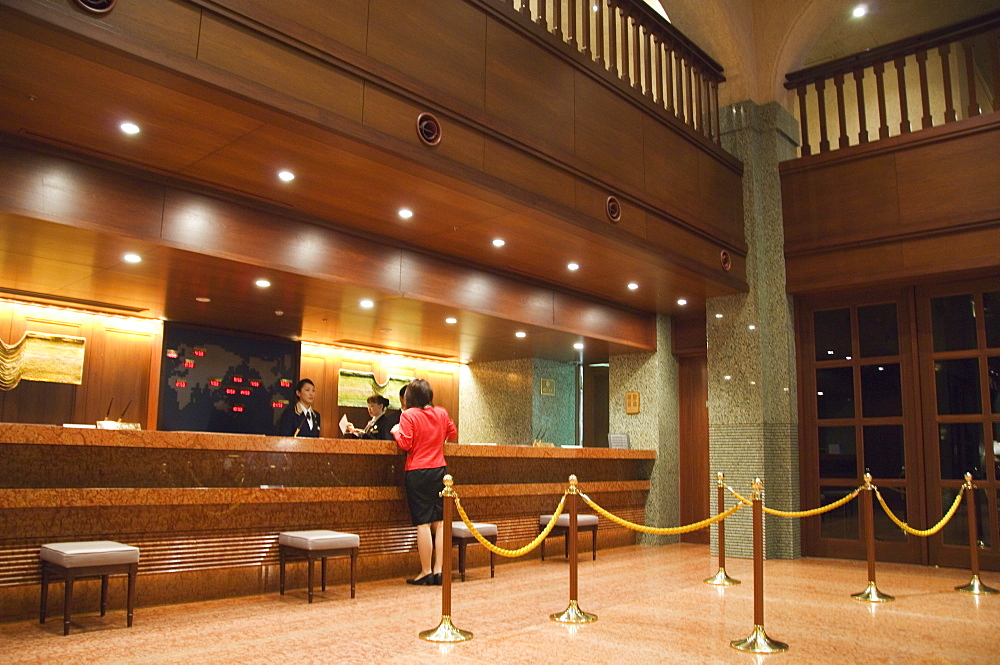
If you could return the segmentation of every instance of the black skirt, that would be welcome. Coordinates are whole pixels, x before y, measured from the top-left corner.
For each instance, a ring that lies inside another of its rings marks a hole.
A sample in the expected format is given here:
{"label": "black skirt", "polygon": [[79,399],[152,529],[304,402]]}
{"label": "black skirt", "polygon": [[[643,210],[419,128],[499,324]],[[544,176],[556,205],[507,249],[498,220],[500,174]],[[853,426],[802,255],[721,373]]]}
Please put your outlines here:
{"label": "black skirt", "polygon": [[443,479],[446,474],[446,467],[428,469],[416,469],[407,471],[405,475],[405,486],[412,525],[428,524],[443,520],[443,499],[438,495],[444,488]]}

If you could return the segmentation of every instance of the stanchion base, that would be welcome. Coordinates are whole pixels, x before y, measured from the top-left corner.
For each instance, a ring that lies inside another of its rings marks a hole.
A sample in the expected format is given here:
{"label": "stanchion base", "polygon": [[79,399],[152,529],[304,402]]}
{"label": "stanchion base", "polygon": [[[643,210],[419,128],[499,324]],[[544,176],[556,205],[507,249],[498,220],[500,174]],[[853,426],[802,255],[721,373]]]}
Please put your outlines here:
{"label": "stanchion base", "polygon": [[963,586],[956,586],[954,590],[980,595],[1000,594],[1000,590],[988,586],[982,583],[978,575],[973,575],[969,583]]}
{"label": "stanchion base", "polygon": [[881,592],[877,587],[875,581],[870,581],[865,591],[852,595],[852,598],[861,601],[876,603],[894,601],[895,597]]}
{"label": "stanchion base", "polygon": [[450,616],[443,614],[440,624],[434,629],[420,632],[419,637],[427,641],[434,642],[458,642],[471,640],[474,635],[470,632],[459,629],[452,624]]}
{"label": "stanchion base", "polygon": [[729,586],[741,584],[742,581],[729,577],[724,567],[720,567],[717,573],[712,577],[703,580],[706,584],[718,586]]}
{"label": "stanchion base", "polygon": [[579,608],[577,600],[570,600],[569,606],[562,613],[549,615],[551,620],[563,623],[588,623],[596,621],[598,618],[597,616],[583,611]]}
{"label": "stanchion base", "polygon": [[731,641],[731,647],[738,650],[755,653],[764,654],[779,653],[789,650],[789,645],[782,642],[770,639],[766,634],[763,625],[755,625],[753,632],[746,638],[739,640]]}

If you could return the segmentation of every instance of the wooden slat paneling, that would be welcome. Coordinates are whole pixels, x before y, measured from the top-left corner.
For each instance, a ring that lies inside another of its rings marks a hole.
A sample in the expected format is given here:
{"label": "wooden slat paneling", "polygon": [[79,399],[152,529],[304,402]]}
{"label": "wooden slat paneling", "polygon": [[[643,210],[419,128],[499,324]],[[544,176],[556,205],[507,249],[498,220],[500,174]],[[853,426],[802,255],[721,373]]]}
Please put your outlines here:
{"label": "wooden slat paneling", "polygon": [[640,110],[624,99],[582,74],[577,74],[575,81],[575,106],[576,156],[599,171],[636,189],[641,189],[645,183],[643,155],[643,134],[637,129],[643,127],[643,115]]}

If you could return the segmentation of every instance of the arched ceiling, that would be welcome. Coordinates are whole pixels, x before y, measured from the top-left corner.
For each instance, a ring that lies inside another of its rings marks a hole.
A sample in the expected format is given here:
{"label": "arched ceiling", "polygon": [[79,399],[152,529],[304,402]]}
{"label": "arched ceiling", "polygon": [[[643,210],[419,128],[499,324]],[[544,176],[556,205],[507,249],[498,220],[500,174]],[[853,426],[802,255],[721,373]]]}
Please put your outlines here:
{"label": "arched ceiling", "polygon": [[723,66],[728,81],[720,88],[720,104],[725,105],[749,99],[761,104],[776,101],[788,107],[792,98],[782,86],[787,73],[959,22],[1000,9],[1000,0],[865,0],[869,14],[858,20],[851,13],[859,0],[699,0],[658,0],[673,24]]}

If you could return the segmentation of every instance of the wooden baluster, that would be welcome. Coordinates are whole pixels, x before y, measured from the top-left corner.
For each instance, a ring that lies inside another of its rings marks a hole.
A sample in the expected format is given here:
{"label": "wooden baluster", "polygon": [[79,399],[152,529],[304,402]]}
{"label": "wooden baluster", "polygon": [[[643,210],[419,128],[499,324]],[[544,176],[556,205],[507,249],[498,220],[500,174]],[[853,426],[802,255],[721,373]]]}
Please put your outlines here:
{"label": "wooden baluster", "polygon": [[906,134],[910,132],[910,123],[908,113],[908,104],[906,90],[905,65],[905,56],[898,56],[894,61],[895,68],[897,73],[897,79],[900,115],[901,120],[900,125],[900,134]]}
{"label": "wooden baluster", "polygon": [[846,124],[846,111],[843,91],[844,77],[842,73],[837,73],[834,78],[838,116],[839,127],[838,148],[844,148],[849,146],[849,139]]}
{"label": "wooden baluster", "polygon": [[657,102],[661,107],[665,107],[664,98],[664,81],[663,58],[663,46],[659,35],[651,35],[652,43],[655,53],[655,77],[654,81],[655,87],[655,98]]}
{"label": "wooden baluster", "polygon": [[962,41],[966,64],[966,68],[969,102],[967,117],[970,118],[981,114],[981,110],[977,98],[977,84],[975,72],[975,57],[972,39],[968,38]]}
{"label": "wooden baluster", "polygon": [[640,22],[638,18],[634,18],[631,22],[632,33],[631,37],[632,53],[632,86],[638,89],[641,94],[642,80],[642,60],[640,30]]}
{"label": "wooden baluster", "polygon": [[695,127],[694,110],[694,98],[695,94],[694,87],[694,68],[690,60],[685,59],[685,63],[687,71],[687,102],[686,106],[687,114],[687,124],[691,127]]}
{"label": "wooden baluster", "polygon": [[530,0],[521,0],[521,4],[520,13],[524,16],[533,21],[532,11],[530,5]]}
{"label": "wooden baluster", "polygon": [[991,47],[992,73],[993,101],[993,111],[1000,110],[1000,31],[996,31],[992,36],[990,43]]}
{"label": "wooden baluster", "polygon": [[859,68],[854,70],[854,77],[856,84],[856,90],[859,125],[859,143],[864,144],[868,142],[868,135],[864,94],[864,70]]}
{"label": "wooden baluster", "polygon": [[553,0],[552,22],[553,28],[551,33],[561,40],[563,39],[562,30],[562,5],[560,0]]}
{"label": "wooden baluster", "polygon": [[945,123],[956,121],[957,118],[954,104],[951,77],[951,71],[949,54],[950,52],[950,44],[944,44],[939,47],[939,53],[941,58],[942,70],[942,77],[944,90],[945,106]]}
{"label": "wooden baluster", "polygon": [[922,107],[922,129],[926,129],[933,126],[933,119],[931,114],[926,64],[927,58],[927,54],[926,50],[922,49],[915,53],[918,67]]}
{"label": "wooden baluster", "polygon": [[712,80],[711,84],[712,102],[714,113],[714,139],[716,144],[721,145],[721,135],[720,116],[718,98],[718,81]]}
{"label": "wooden baluster", "polygon": [[817,94],[818,106],[818,116],[820,131],[820,143],[819,145],[820,153],[828,152],[830,148],[828,137],[826,109],[825,102],[825,80],[821,79],[815,82],[814,86]]}
{"label": "wooden baluster", "polygon": [[602,68],[606,68],[604,61],[604,12],[605,0],[594,0],[597,9],[595,13],[595,38],[594,51],[596,60],[601,64]]}
{"label": "wooden baluster", "polygon": [[621,32],[620,39],[620,47],[622,63],[621,72],[622,70],[622,77],[627,83],[631,84],[631,67],[629,43],[629,24],[630,18],[624,10],[622,9],[620,25]]}
{"label": "wooden baluster", "polygon": [[581,52],[590,59],[593,60],[593,50],[591,46],[591,16],[593,13],[590,3],[594,0],[584,0],[581,4],[581,27],[582,35]]}
{"label": "wooden baluster", "polygon": [[619,77],[618,70],[618,57],[617,36],[618,32],[617,28],[618,10],[613,2],[609,2],[608,26],[609,48],[609,70],[612,75],[617,78]]}
{"label": "wooden baluster", "polygon": [[708,136],[707,126],[708,122],[708,115],[706,87],[707,81],[702,73],[699,69],[696,73],[697,78],[698,96],[698,112],[699,128],[704,135]]}
{"label": "wooden baluster", "polygon": [[664,44],[666,64],[665,79],[666,94],[665,96],[666,110],[673,114],[676,114],[675,105],[675,82],[674,51],[672,42],[666,41]]}
{"label": "wooden baluster", "polygon": [[576,0],[568,0],[567,13],[567,18],[566,32],[569,44],[575,48],[579,48],[577,37],[577,21]]}
{"label": "wooden baluster", "polygon": [[799,104],[800,125],[801,137],[801,152],[802,156],[807,156],[811,154],[811,149],[809,140],[807,106],[806,100],[807,96],[808,88],[807,84],[803,83],[796,87]]}
{"label": "wooden baluster", "polygon": [[879,114],[879,138],[882,139],[888,138],[889,132],[887,121],[884,80],[884,63],[878,62],[873,67],[876,81],[877,97],[877,106]]}
{"label": "wooden baluster", "polygon": [[[547,18],[549,6],[549,0],[538,0],[538,18],[537,23],[543,31],[548,31],[547,22]],[[554,0],[554,2],[558,2],[558,0]]]}
{"label": "wooden baluster", "polygon": [[645,52],[643,61],[644,67],[644,76],[645,96],[650,100],[654,99],[652,79],[652,73],[654,65],[653,46],[654,44],[652,35],[648,30],[644,29],[642,33],[643,35],[643,44]]}

